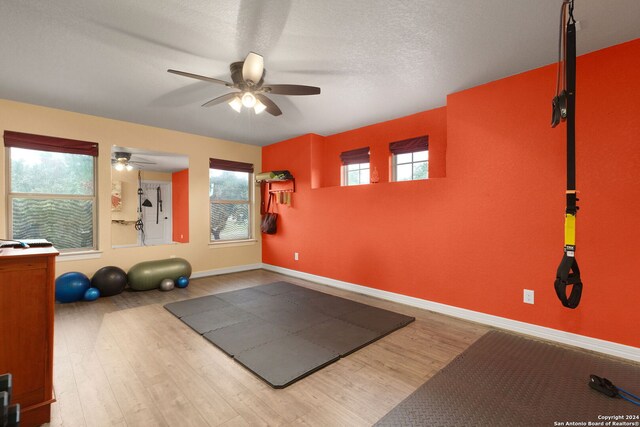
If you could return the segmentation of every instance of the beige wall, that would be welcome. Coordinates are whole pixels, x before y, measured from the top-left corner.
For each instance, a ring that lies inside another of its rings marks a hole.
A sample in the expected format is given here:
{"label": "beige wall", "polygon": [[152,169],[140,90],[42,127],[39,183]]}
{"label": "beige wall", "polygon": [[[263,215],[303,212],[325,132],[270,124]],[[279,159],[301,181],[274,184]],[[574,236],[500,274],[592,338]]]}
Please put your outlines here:
{"label": "beige wall", "polygon": [[[261,242],[259,234],[259,200],[254,204],[254,235],[258,238],[254,243],[232,246],[209,246],[208,172],[208,158],[213,157],[252,163],[259,170],[261,163],[261,151],[260,147],[93,116],[86,115],[0,99],[0,132],[7,130],[90,141],[99,143],[98,172],[98,228],[97,233],[100,258],[94,259],[67,261],[59,257],[56,274],[68,271],[80,271],[90,276],[102,266],[115,265],[127,270],[134,264],[142,261],[167,258],[174,255],[189,260],[195,272],[261,262]],[[112,249],[110,200],[111,186],[111,170],[110,153],[112,145],[177,153],[189,156],[189,202],[190,242],[183,244]],[[0,238],[6,238],[8,228],[6,210],[6,152],[3,148],[0,152],[0,190],[3,196],[0,201]]]}

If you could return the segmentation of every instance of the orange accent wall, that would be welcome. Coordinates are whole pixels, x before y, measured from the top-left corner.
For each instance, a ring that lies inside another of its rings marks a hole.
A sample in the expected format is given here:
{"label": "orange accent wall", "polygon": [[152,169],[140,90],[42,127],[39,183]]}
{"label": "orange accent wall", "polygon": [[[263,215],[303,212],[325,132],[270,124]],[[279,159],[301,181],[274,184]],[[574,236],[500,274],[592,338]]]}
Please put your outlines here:
{"label": "orange accent wall", "polygon": [[[585,285],[581,304],[575,311],[562,307],[553,290],[554,273],[562,256],[566,171],[565,125],[550,129],[551,100],[555,86],[555,64],[449,95],[443,108],[326,137],[306,135],[262,148],[263,170],[289,169],[296,178],[297,190],[292,207],[281,206],[277,235],[263,235],[263,262],[274,265],[613,342],[640,347],[636,326],[640,324],[640,287],[634,269],[640,259],[640,74],[640,39],[578,57],[577,68],[577,184],[581,207],[577,219],[577,256]],[[382,148],[389,142],[415,136],[423,131],[430,136],[430,175],[442,177],[423,181],[389,183],[388,155]],[[339,152],[370,144],[372,164],[378,167],[381,183],[351,187],[339,187]],[[535,306],[522,303],[523,288],[535,290]],[[299,252],[299,261],[294,261],[293,252]]]}
{"label": "orange accent wall", "polygon": [[172,200],[173,222],[173,227],[172,238],[174,242],[186,243],[189,242],[189,169],[173,173],[172,176]]}

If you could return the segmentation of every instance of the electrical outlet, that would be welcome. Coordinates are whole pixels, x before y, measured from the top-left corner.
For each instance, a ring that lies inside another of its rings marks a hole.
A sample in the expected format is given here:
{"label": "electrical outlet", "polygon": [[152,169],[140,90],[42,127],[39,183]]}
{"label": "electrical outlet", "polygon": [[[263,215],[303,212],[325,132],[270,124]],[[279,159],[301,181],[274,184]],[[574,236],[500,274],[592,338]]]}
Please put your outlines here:
{"label": "electrical outlet", "polygon": [[534,304],[534,290],[532,290],[524,289],[523,298],[523,302],[529,304]]}
{"label": "electrical outlet", "polygon": [[299,260],[299,254],[298,252],[294,252],[294,260],[297,261]]}

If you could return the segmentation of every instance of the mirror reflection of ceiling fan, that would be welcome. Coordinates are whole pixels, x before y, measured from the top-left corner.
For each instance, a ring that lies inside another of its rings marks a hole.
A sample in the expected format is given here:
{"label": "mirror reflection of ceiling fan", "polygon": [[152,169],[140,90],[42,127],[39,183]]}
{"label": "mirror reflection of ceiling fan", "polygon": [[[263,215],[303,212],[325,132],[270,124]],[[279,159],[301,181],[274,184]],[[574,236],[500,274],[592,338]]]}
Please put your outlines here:
{"label": "mirror reflection of ceiling fan", "polygon": [[114,152],[111,161],[113,168],[119,171],[125,170],[129,171],[133,170],[136,166],[140,167],[141,166],[149,164],[154,164],[156,163],[146,161],[138,160],[131,160],[132,154],[127,152]]}
{"label": "mirror reflection of ceiling fan", "polygon": [[171,73],[208,82],[220,84],[239,90],[214,98],[201,106],[207,107],[226,102],[239,113],[243,107],[253,109],[255,113],[259,114],[266,110],[270,115],[277,116],[282,114],[280,108],[265,94],[284,95],[313,95],[320,94],[321,90],[319,87],[287,84],[274,84],[264,85],[264,80],[266,73],[263,57],[251,51],[243,61],[235,62],[230,64],[231,78],[233,83],[209,77],[171,69],[166,70]]}

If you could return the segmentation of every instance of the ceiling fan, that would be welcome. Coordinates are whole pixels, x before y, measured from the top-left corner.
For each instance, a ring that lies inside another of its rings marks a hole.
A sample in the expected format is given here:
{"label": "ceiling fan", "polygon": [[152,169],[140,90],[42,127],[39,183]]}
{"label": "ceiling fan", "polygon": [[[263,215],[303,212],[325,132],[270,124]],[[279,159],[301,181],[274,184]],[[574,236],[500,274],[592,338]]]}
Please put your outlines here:
{"label": "ceiling fan", "polygon": [[264,80],[266,73],[263,57],[251,51],[243,61],[231,63],[230,67],[232,83],[209,77],[171,69],[166,70],[170,73],[205,81],[224,85],[239,90],[214,98],[201,106],[207,107],[226,102],[239,113],[243,106],[247,108],[253,108],[256,114],[266,111],[273,116],[278,116],[282,114],[280,108],[265,94],[286,95],[313,95],[320,94],[321,90],[319,87],[287,84],[264,85]]}
{"label": "ceiling fan", "polygon": [[143,161],[139,160],[131,160],[131,153],[125,152],[114,152],[111,161],[112,165],[116,170],[120,171],[124,170],[131,171],[136,166],[140,167],[140,166],[148,164],[156,164],[152,162]]}

